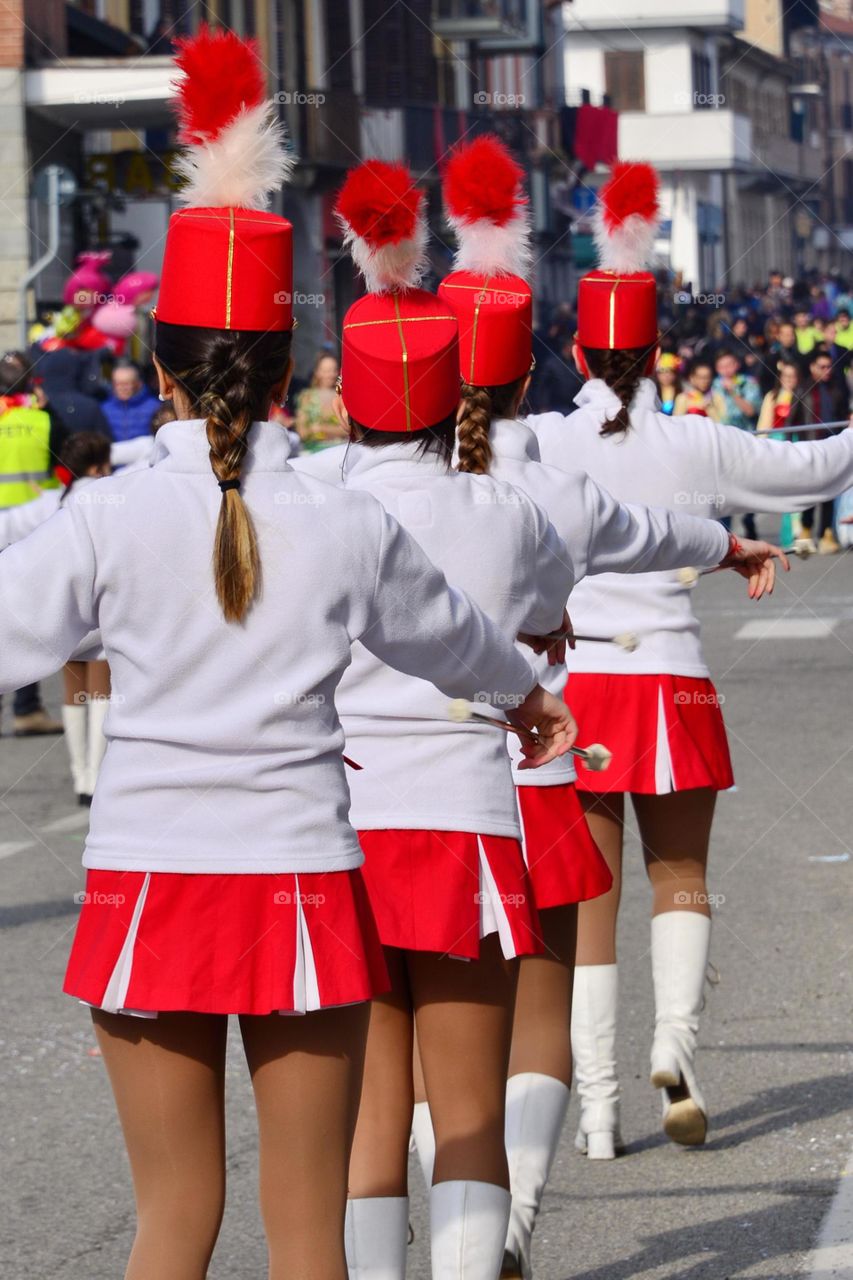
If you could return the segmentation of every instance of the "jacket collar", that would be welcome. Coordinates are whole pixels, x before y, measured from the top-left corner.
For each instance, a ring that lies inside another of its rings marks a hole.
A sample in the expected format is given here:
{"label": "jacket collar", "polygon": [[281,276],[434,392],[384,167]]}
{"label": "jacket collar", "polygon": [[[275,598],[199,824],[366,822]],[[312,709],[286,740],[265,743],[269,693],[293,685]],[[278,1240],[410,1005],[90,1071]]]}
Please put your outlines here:
{"label": "jacket collar", "polygon": [[[591,379],[585,383],[575,398],[575,404],[580,408],[588,408],[595,412],[600,412],[603,419],[619,410],[621,403],[614,391],[602,379]],[[655,409],[658,403],[656,387],[653,381],[644,377],[639,381],[632,408],[642,411]]]}
{"label": "jacket collar", "polygon": [[490,438],[495,456],[502,459],[525,460],[540,460],[539,444],[535,433],[520,419],[494,419],[491,424]]}
{"label": "jacket collar", "polygon": [[444,460],[434,453],[420,455],[418,442],[397,442],[383,446],[371,447],[351,445],[343,467],[346,480],[372,473],[381,473],[382,478],[391,475],[412,475],[418,477],[453,474],[448,469]]}
{"label": "jacket collar", "polygon": [[[204,420],[185,420],[168,423],[157,432],[151,465],[178,472],[207,472],[211,470],[209,449]],[[286,428],[271,422],[255,422],[250,429],[246,459],[243,469],[244,476],[256,472],[275,472],[289,469],[290,443]]]}

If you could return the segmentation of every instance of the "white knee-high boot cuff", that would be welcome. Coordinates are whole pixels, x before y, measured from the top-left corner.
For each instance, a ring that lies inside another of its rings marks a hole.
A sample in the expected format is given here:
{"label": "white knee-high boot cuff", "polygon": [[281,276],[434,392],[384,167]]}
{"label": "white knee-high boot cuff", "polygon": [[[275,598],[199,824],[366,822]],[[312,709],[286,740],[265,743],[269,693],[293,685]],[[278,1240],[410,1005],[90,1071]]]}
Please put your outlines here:
{"label": "white knee-high boot cuff", "polygon": [[478,1181],[448,1181],[434,1185],[430,1192],[432,1280],[498,1280],[501,1268],[510,1209],[510,1192],[500,1186]]}
{"label": "white knee-high boot cuff", "polygon": [[427,1190],[432,1184],[435,1155],[435,1138],[428,1102],[417,1102],[414,1107],[412,1126],[412,1135],[416,1152],[420,1163]]}
{"label": "white knee-high boot cuff", "polygon": [[106,742],[103,727],[109,706],[109,699],[100,696],[89,699],[87,706],[88,710],[88,725],[86,771],[86,793],[93,796],[101,762],[106,749]]}
{"label": "white knee-high boot cuff", "polygon": [[510,1078],[507,1085],[505,1134],[512,1201],[505,1249],[519,1262],[525,1280],[531,1277],[531,1238],[542,1197],[560,1139],[570,1095],[569,1087],[554,1077],[538,1073],[521,1073]]}
{"label": "white knee-high boot cuff", "polygon": [[615,1046],[618,984],[618,969],[616,964],[602,965],[579,965],[575,969],[571,1034],[577,1088],[581,1110],[576,1146],[594,1158],[612,1158],[621,1141],[619,1134],[619,1088],[617,1075]]}
{"label": "white knee-high boot cuff", "polygon": [[700,1016],[704,1001],[704,985],[710,947],[711,919],[693,911],[671,911],[653,917],[651,924],[651,941],[655,1007],[655,1031],[651,1057],[652,1082],[661,1086],[672,1076],[677,1084],[679,1075],[683,1078],[693,1099],[702,1112],[706,1110],[693,1070]]}
{"label": "white knee-high boot cuff", "polygon": [[62,720],[64,728],[64,739],[69,758],[73,786],[76,795],[91,794],[87,789],[87,708],[85,703],[62,706]]}
{"label": "white knee-high boot cuff", "polygon": [[407,1197],[370,1197],[347,1200],[345,1227],[346,1259],[350,1280],[405,1280],[408,1235],[408,1216],[409,1202]]}

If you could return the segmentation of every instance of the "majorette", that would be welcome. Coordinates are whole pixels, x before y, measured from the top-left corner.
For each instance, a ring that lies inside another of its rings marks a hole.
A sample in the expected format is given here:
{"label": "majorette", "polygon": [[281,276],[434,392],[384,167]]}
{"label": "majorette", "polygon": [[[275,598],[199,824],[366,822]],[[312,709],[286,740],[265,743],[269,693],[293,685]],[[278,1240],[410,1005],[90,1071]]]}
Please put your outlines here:
{"label": "majorette", "polygon": [[[620,504],[580,471],[565,472],[541,464],[533,435],[518,416],[532,372],[532,295],[526,275],[531,263],[529,219],[521,169],[499,139],[485,134],[452,153],[443,178],[445,213],[457,237],[456,268],[438,288],[459,319],[461,370],[465,385],[458,434],[459,466],[464,470],[489,473],[522,489],[545,510],[567,545],[575,583],[588,574],[639,572],[694,564],[716,565],[729,551],[729,540],[722,528],[697,519]],[[565,972],[525,959],[516,1008],[514,1065],[507,1088],[507,1147],[514,1200],[503,1274],[531,1275],[530,1247],[535,1217],[558,1141],[568,1100],[571,1068],[569,1026],[577,902],[599,896],[611,886],[611,872],[590,836],[575,788],[573,762],[567,757],[535,773],[516,773],[526,857],[549,956],[560,959]],[[558,694],[565,683],[565,665],[552,666],[542,657],[537,668],[541,683]],[[420,1106],[416,1111],[416,1138],[422,1146],[427,1120]],[[631,646],[613,633],[614,651]],[[528,1046],[546,1043],[551,1049],[539,1055]],[[547,1036],[538,1022],[547,1008]]]}
{"label": "majorette", "polygon": [[[98,625],[114,680],[105,754],[85,849],[86,889],[64,989],[90,1005],[121,1115],[134,1174],[139,1217],[131,1270],[152,1277],[162,1273],[164,1247],[184,1274],[206,1274],[221,1218],[225,1168],[223,1101],[228,1013],[238,1014],[257,1099],[263,1153],[261,1189],[272,1271],[343,1274],[343,1216],[351,1126],[358,1098],[369,1001],[388,980],[359,865],[364,857],[350,823],[335,690],[358,638],[380,658],[438,685],[447,699],[489,688],[512,701],[536,684],[529,663],[473,603],[453,591],[416,544],[368,494],[342,492],[290,469],[287,434],[265,418],[289,380],[292,279],[290,224],[264,207],[292,162],[271,114],[254,48],[231,35],[204,31],[178,51],[187,207],[170,219],[156,329],[156,361],[162,395],[173,399],[179,419],[161,429],[152,467],[92,482],[86,502],[72,502],[0,557],[2,682],[16,689],[54,671]],[[181,1231],[174,1231],[175,1204],[182,1205]]]}
{"label": "majorette", "polygon": [[[568,657],[572,708],[589,735],[607,740],[614,758],[606,776],[579,775],[591,832],[615,869],[621,866],[623,794],[631,792],[655,895],[651,937],[656,1013],[651,1082],[661,1089],[665,1131],[675,1142],[704,1142],[708,1114],[692,1069],[710,939],[710,922],[705,872],[715,792],[731,785],[732,775],[723,719],[702,651],[688,584],[675,573],[653,573],[640,579],[610,576],[583,581],[572,596],[572,617],[578,632],[602,636],[631,630],[643,638],[635,653],[617,653],[604,644],[580,644]],[[814,504],[848,486],[853,478],[853,433],[819,444],[773,443],[694,415],[671,418],[659,412],[651,376],[658,344],[655,279],[648,270],[658,217],[658,176],[649,165],[618,164],[599,194],[596,235],[601,262],[579,282],[576,363],[589,380],[576,399],[578,410],[567,417],[553,413],[528,418],[544,463],[584,470],[617,497],[714,518],[755,510],[785,511]],[[617,981],[614,941],[617,894],[608,913],[598,908],[595,936],[585,927],[582,907],[571,1038],[582,1105],[578,1145],[593,1155],[612,1156],[619,1144],[618,1095],[614,1053]]]}
{"label": "majorette", "polygon": [[[366,853],[365,878],[389,958],[393,993],[373,1005],[361,1115],[354,1148],[347,1236],[351,1274],[404,1275],[408,1216],[406,1173],[412,1082],[411,1021],[414,1017],[436,1134],[438,1181],[430,1190],[433,1277],[493,1280],[500,1267],[511,1199],[499,1176],[503,1162],[505,1063],[511,1028],[514,969],[506,961],[541,949],[519,837],[520,833],[504,732],[478,722],[455,724],[443,695],[425,680],[411,680],[358,647],[338,697],[349,752],[364,768],[351,777],[352,817]],[[510,640],[521,630],[539,635],[560,625],[572,574],[565,550],[545,516],[522,494],[487,477],[460,474],[451,468],[460,390],[457,324],[447,303],[418,287],[425,244],[424,198],[404,169],[371,160],[349,175],[336,205],[349,244],[371,290],[348,311],[343,323],[341,399],[355,444],[303,460],[304,467],[344,477],[346,489],[371,492],[412,534],[450,582],[480,604]],[[530,698],[550,719],[560,701],[538,688]],[[496,702],[498,713],[508,709],[483,680],[477,702]],[[398,1160],[388,1160],[389,1130],[394,1124]],[[473,1182],[471,1166],[495,1173]],[[468,1118],[459,1127],[460,1102]]]}

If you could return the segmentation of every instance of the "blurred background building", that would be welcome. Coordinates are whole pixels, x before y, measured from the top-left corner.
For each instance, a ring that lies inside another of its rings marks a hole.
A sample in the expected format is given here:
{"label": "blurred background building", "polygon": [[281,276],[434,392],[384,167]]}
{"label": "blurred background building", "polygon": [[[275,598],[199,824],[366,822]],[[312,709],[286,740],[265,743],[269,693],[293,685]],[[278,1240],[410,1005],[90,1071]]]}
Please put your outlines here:
{"label": "blurred background building", "polygon": [[607,167],[615,159],[649,159],[662,169],[664,212],[659,257],[694,292],[764,277],[771,266],[793,273],[811,266],[848,271],[853,237],[852,0],[568,0],[205,0],[5,0],[0,9],[0,127],[4,180],[0,209],[0,323],[5,343],[18,342],[19,284],[28,266],[43,254],[48,235],[44,183],[38,176],[47,164],[60,163],[77,183],[61,211],[59,254],[34,282],[29,312],[54,306],[79,250],[111,248],[114,275],[133,266],[158,271],[174,189],[171,167],[175,139],[168,105],[172,40],[208,20],[256,36],[300,165],[279,206],[296,227],[298,356],[333,342],[338,318],[358,289],[332,214],[334,195],[346,168],[368,154],[407,161],[429,192],[436,274],[446,269],[452,248],[436,199],[442,159],[452,142],[487,127],[501,133],[528,171],[538,262],[537,293],[543,315],[571,296],[575,277],[591,260],[588,214]]}

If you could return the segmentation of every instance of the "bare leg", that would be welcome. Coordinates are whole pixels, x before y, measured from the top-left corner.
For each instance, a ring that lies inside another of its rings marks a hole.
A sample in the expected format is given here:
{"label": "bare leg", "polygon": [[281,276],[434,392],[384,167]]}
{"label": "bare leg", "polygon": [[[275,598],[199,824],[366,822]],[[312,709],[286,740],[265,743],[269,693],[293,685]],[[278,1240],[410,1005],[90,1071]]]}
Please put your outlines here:
{"label": "bare leg", "polygon": [[451,1180],[473,1180],[508,1188],[508,1172],[504,1143],[505,1097],[518,962],[504,960],[496,934],[482,941],[480,960],[468,963],[428,953],[408,953],[409,974],[423,1071],[436,1138],[435,1183]]}
{"label": "bare leg", "polygon": [[63,669],[64,697],[64,705],[69,706],[78,705],[86,701],[87,681],[86,676],[88,663],[73,661],[66,663]]}
{"label": "bare leg", "polygon": [[548,1075],[570,1086],[572,1070],[570,1033],[572,994],[577,932],[578,907],[574,904],[541,911],[540,921],[546,952],[544,956],[526,957],[521,960],[514,1019],[509,1075],[532,1072]]}
{"label": "bare leg", "polygon": [[111,690],[110,670],[107,661],[91,661],[85,664],[86,676],[86,688],[90,697],[109,698]]}
{"label": "bare leg", "polygon": [[344,1250],[344,1222],[347,1188],[347,1173],[361,1085],[369,1006],[365,1003],[290,1017],[278,1015],[239,1018],[244,1047],[252,1078],[259,1124],[260,1166],[260,1201],[269,1250],[269,1280],[347,1280]]}
{"label": "bare leg", "polygon": [[717,793],[710,789],[695,789],[661,796],[636,795],[632,798],[642,840],[646,871],[654,893],[653,915],[679,910],[693,911],[710,917],[707,895],[706,871],[711,829]]}
{"label": "bare leg", "polygon": [[350,1166],[349,1186],[351,1198],[382,1197],[402,1197],[407,1195],[408,1153],[413,1103],[412,1082],[413,1018],[405,954],[388,947],[385,953],[393,990],[372,1002],[370,1016],[363,1084]]}
{"label": "bare leg", "polygon": [[225,1188],[224,1109],[224,1078],[227,1023],[226,1017],[171,1013],[152,1020],[92,1011],[96,1033],[113,1090],[129,1156],[137,1206],[137,1232],[124,1280],[205,1280],[221,1222]]}
{"label": "bare leg", "polygon": [[624,794],[618,793],[597,795],[581,792],[580,796],[591,834],[611,870],[613,881],[611,889],[605,894],[593,900],[579,904],[578,924],[577,965],[607,965],[616,963],[616,926],[621,894],[624,818]]}

